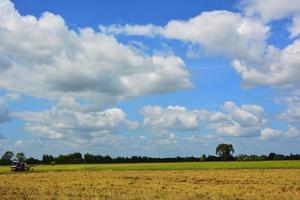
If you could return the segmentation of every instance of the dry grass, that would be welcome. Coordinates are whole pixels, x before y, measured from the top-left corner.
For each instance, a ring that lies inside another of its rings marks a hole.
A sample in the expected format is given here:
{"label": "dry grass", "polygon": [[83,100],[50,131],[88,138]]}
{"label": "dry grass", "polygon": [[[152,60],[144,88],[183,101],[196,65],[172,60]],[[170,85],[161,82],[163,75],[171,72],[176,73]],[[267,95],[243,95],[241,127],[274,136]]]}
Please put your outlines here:
{"label": "dry grass", "polygon": [[265,199],[279,200],[286,199],[300,199],[300,169],[271,169],[267,170],[255,169],[249,170],[190,170],[152,171],[148,170],[144,171],[84,171],[62,172],[27,173],[5,174],[0,175],[0,199],[104,199],[115,199],[119,200],[124,199],[195,199]]}

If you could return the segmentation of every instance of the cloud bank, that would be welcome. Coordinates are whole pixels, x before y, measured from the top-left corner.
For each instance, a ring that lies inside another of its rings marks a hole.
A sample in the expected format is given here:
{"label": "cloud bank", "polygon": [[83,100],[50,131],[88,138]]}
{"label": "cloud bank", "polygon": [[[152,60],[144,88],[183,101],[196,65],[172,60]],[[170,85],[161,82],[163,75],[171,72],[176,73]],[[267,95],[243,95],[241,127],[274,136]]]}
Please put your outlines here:
{"label": "cloud bank", "polygon": [[[275,6],[284,10],[277,13],[276,10],[268,15],[263,15],[264,8],[273,7],[271,1],[254,1],[246,5],[244,8],[245,15],[228,11],[214,11],[204,12],[193,18],[186,20],[171,20],[164,26],[156,26],[151,24],[143,25],[129,25],[131,24],[122,25],[100,26],[102,32],[108,34],[117,34],[134,35],[150,37],[161,36],[167,39],[174,39],[186,42],[192,45],[199,45],[207,56],[225,56],[231,59],[232,65],[241,78],[244,86],[249,87],[260,85],[265,85],[274,86],[292,84],[300,81],[300,42],[297,38],[290,44],[282,49],[266,42],[270,33],[270,29],[269,25],[259,18],[253,17],[254,13],[260,13],[262,18],[268,20],[286,17],[289,13],[294,16],[293,23],[289,28],[292,37],[296,37],[299,29],[299,17],[295,14],[300,9],[299,2],[292,4],[285,9],[281,4],[290,5],[283,1],[276,1]],[[255,2],[259,4],[259,2],[264,2],[263,5],[256,5]]]}
{"label": "cloud bank", "polygon": [[26,111],[13,113],[14,117],[20,118],[26,121],[25,130],[38,138],[57,140],[63,140],[78,143],[86,143],[89,141],[95,142],[104,138],[114,138],[117,133],[124,132],[124,130],[134,129],[138,127],[138,122],[128,120],[125,113],[120,108],[113,108],[102,110],[98,108],[90,108],[79,104],[72,98],[63,98],[59,103],[48,110],[37,112]]}
{"label": "cloud bank", "polygon": [[157,93],[163,93],[187,89],[192,87],[184,61],[180,58],[173,55],[149,55],[134,50],[128,46],[119,42],[112,36],[97,32],[90,28],[82,28],[77,31],[71,30],[67,27],[62,17],[48,12],[43,13],[41,17],[37,18],[31,15],[23,16],[18,13],[11,1],[5,0],[0,0],[0,70],[1,76],[0,83],[0,87],[10,91],[14,91],[34,96],[52,99],[58,99],[62,96],[79,97],[95,100],[102,102],[112,102],[121,100],[127,97],[138,96]]}
{"label": "cloud bank", "polygon": [[171,106],[164,108],[157,106],[147,106],[142,109],[141,113],[144,117],[144,125],[156,133],[167,131],[196,131],[202,128],[207,128],[212,129],[220,135],[232,137],[240,137],[257,136],[260,134],[260,130],[266,125],[267,120],[265,116],[264,110],[261,106],[255,105],[242,105],[240,107],[233,102],[229,101],[224,103],[221,111],[211,111],[204,109],[188,110],[184,107],[180,106]]}

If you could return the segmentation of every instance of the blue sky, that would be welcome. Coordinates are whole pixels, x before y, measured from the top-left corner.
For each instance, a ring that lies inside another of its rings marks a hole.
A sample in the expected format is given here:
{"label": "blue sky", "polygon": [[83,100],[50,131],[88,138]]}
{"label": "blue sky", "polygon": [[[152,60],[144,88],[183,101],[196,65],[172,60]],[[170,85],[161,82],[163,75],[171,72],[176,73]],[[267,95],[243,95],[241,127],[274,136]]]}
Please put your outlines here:
{"label": "blue sky", "polygon": [[109,154],[113,156],[147,155],[152,156],[197,156],[204,153],[213,154],[218,143],[225,142],[234,144],[237,154],[247,153],[266,154],[272,151],[280,153],[299,153],[300,125],[300,92],[299,88],[300,72],[300,5],[297,0],[277,1],[240,0],[236,1],[203,0],[199,1],[125,1],[84,1],[75,0],[17,1],[0,0],[0,147],[0,151],[10,150],[23,151],[27,154],[38,157],[45,153],[58,154],[76,151]]}

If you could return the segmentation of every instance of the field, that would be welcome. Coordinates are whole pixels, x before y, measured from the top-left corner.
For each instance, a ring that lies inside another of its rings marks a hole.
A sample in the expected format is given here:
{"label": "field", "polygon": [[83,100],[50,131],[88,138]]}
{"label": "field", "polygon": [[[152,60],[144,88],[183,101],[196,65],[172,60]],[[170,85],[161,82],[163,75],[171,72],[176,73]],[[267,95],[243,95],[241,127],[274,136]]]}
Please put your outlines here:
{"label": "field", "polygon": [[[263,162],[202,162],[193,162],[171,163],[148,163],[126,164],[85,164],[63,165],[39,165],[34,167],[34,172],[64,171],[78,171],[87,170],[92,171],[115,170],[195,170],[228,169],[300,169],[300,161],[267,161]],[[0,166],[0,173],[8,173],[10,170],[10,168],[6,166]]]}
{"label": "field", "polygon": [[300,199],[300,161],[275,161],[273,162],[244,162],[212,163],[176,163],[122,164],[74,165],[36,166],[34,171],[27,173],[17,173],[9,172],[9,167],[0,167],[0,191],[1,199],[118,199],[218,199]]}

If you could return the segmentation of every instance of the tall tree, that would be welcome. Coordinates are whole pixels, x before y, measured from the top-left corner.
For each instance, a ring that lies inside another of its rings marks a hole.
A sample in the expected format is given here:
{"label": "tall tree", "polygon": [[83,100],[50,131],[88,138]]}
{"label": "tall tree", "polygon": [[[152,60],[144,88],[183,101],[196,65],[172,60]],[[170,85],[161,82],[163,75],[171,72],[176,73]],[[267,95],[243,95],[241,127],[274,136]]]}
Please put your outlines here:
{"label": "tall tree", "polygon": [[206,161],[206,155],[204,153],[200,158],[201,163],[202,162]]}
{"label": "tall tree", "polygon": [[16,158],[21,162],[25,161],[26,158],[24,153],[23,152],[19,152],[16,154]]}
{"label": "tall tree", "polygon": [[12,151],[7,151],[2,155],[2,159],[6,161],[9,161],[13,158],[14,154]]}
{"label": "tall tree", "polygon": [[234,153],[234,149],[232,144],[226,144],[222,143],[224,144],[219,144],[216,149],[216,154],[220,156],[223,161],[227,161],[231,158],[233,153]]}

